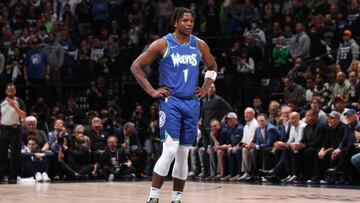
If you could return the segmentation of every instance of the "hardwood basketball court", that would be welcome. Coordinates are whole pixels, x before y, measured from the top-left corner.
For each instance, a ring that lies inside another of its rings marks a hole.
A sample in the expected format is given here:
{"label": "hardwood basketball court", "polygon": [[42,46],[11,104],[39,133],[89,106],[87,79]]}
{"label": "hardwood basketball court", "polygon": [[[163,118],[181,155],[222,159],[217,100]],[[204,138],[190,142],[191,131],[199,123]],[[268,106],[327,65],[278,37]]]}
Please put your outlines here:
{"label": "hardwood basketball court", "polygon": [[[238,183],[234,184],[230,183],[224,183],[188,182],[185,189],[184,197],[182,202],[187,203],[223,203],[243,202],[250,203],[262,203],[266,202],[273,203],[308,203],[312,202],[316,203],[351,202],[360,202],[360,197],[359,188],[333,188],[318,186],[309,186],[303,187],[291,186],[244,184]],[[101,203],[145,203],[151,182],[89,182],[87,183],[40,183],[24,185],[0,185],[0,202],[23,202],[29,203],[33,202],[40,203],[65,203],[63,202],[78,203],[92,202]],[[171,199],[172,182],[165,183],[161,193],[160,203],[169,203]]]}

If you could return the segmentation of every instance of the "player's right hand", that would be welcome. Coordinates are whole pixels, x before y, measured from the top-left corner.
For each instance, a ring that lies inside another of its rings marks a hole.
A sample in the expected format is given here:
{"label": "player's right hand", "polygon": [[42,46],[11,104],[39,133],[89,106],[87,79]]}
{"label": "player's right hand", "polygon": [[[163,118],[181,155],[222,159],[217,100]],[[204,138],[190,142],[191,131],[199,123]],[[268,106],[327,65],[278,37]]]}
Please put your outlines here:
{"label": "player's right hand", "polygon": [[151,96],[154,98],[165,98],[170,96],[170,88],[166,87],[161,87],[156,90],[152,92]]}

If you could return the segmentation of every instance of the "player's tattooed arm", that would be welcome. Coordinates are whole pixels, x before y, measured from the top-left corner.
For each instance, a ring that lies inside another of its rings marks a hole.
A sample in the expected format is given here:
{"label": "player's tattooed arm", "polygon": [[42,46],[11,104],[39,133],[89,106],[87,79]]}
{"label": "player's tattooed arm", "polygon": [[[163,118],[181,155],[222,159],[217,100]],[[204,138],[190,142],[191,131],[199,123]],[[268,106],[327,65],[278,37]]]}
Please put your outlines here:
{"label": "player's tattooed arm", "polygon": [[167,47],[166,43],[164,39],[158,39],[151,44],[147,50],[140,55],[138,57],[133,63],[131,67],[131,71],[135,78],[139,84],[144,90],[146,92],[151,96],[154,98],[165,97],[171,96],[170,95],[170,89],[167,87],[161,87],[155,90],[146,77],[146,75],[144,71],[144,69],[152,63],[160,56],[164,55],[165,52]]}

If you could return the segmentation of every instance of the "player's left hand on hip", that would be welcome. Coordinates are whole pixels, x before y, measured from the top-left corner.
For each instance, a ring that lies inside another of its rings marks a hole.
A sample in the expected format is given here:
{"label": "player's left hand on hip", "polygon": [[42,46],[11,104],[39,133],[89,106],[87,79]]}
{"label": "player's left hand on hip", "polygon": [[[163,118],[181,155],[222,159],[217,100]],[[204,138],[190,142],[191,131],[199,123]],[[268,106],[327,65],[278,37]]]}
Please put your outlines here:
{"label": "player's left hand on hip", "polygon": [[205,97],[206,96],[208,91],[204,88],[202,87],[196,87],[195,92],[197,97],[200,98]]}

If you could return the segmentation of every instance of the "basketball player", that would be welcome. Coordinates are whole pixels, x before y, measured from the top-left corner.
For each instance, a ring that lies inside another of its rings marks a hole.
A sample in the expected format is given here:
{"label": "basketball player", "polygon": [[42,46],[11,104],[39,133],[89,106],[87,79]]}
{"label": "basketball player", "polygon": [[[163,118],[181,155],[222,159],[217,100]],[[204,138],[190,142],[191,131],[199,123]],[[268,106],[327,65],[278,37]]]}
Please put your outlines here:
{"label": "basketball player", "polygon": [[[151,191],[147,203],[155,203],[159,202],[159,197],[160,189],[169,171],[170,165],[175,158],[175,162],[172,173],[173,181],[173,192],[172,203],[179,203],[181,198],[188,172],[188,146],[192,146],[196,142],[197,128],[200,106],[199,99],[205,96],[212,83],[215,81],[217,74],[217,64],[206,43],[191,34],[194,26],[194,19],[195,15],[193,11],[186,8],[180,7],[175,9],[171,20],[171,24],[176,31],[167,35],[162,38],[155,41],[149,46],[148,50],[140,55],[132,64],[131,71],[140,85],[148,94],[154,98],[160,98],[160,109],[159,116],[160,136],[163,142],[163,151],[154,168]],[[160,56],[159,69],[159,88],[155,90],[146,78],[144,69],[154,61]],[[201,59],[207,69],[202,87],[198,87],[199,66]]]}

